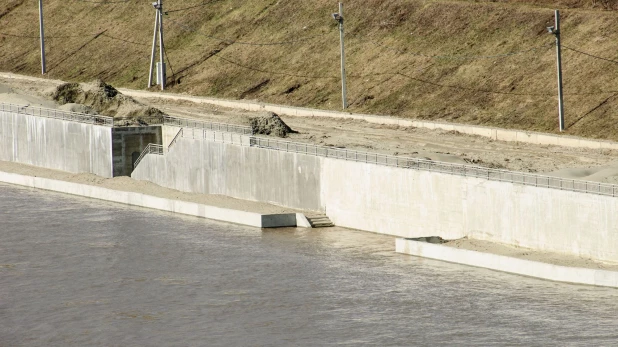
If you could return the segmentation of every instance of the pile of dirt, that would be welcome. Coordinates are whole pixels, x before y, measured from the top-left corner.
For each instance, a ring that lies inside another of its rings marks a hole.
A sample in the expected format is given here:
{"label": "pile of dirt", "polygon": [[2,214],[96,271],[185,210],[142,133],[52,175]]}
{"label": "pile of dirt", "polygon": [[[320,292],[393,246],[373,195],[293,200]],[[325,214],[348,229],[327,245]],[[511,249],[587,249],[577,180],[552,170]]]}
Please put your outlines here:
{"label": "pile of dirt", "polygon": [[140,103],[134,99],[121,93],[112,86],[100,80],[96,80],[89,83],[66,83],[59,86],[53,91],[51,97],[57,102],[62,105],[68,105],[66,109],[80,109],[80,112],[87,113],[92,113],[83,111],[87,110],[114,118],[117,125],[137,125],[160,124],[165,114],[156,108],[150,107]]}
{"label": "pile of dirt", "polygon": [[254,134],[272,135],[283,138],[287,137],[291,133],[298,133],[293,130],[276,114],[272,112],[268,112],[264,114],[257,117],[250,118],[250,125]]}

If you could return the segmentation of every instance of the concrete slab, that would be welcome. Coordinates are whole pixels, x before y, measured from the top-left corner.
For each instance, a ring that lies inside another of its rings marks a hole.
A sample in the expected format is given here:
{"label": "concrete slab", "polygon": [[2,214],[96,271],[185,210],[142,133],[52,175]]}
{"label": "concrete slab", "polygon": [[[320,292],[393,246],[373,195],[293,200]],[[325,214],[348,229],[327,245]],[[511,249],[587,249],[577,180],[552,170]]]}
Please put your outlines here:
{"label": "concrete slab", "polygon": [[296,213],[280,214],[263,214],[222,208],[190,202],[162,198],[139,193],[113,190],[100,187],[38,177],[28,176],[0,171],[0,182],[80,196],[90,198],[159,210],[238,224],[261,228],[296,227]]}
{"label": "concrete slab", "polygon": [[560,282],[609,287],[618,288],[618,272],[596,269],[568,267],[498,255],[456,248],[401,238],[397,238],[396,243],[396,252],[421,257],[494,270],[531,277]]}

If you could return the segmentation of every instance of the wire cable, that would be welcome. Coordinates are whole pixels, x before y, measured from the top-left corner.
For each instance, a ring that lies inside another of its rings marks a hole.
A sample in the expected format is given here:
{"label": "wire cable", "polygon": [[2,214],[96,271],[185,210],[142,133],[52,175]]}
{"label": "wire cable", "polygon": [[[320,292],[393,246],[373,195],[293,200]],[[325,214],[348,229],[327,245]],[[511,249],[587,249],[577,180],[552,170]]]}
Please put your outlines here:
{"label": "wire cable", "polygon": [[[555,45],[553,42],[539,46],[523,50],[491,55],[429,55],[420,53],[410,52],[397,48],[387,46],[383,43],[369,39],[365,39],[365,41],[373,44],[387,50],[396,52],[400,54],[409,55],[431,59],[458,60],[472,60],[495,59],[505,58],[518,55],[522,55]],[[360,35],[354,34],[350,35],[360,37]]]}
{"label": "wire cable", "polygon": [[275,42],[249,42],[227,39],[217,37],[201,33],[185,24],[176,21],[172,19],[168,18],[168,20],[187,31],[193,32],[199,35],[228,44],[229,45],[236,44],[240,45],[261,46],[266,46],[289,45],[296,44],[306,42],[311,40],[317,38],[323,37],[331,33],[329,32],[317,35],[305,37],[301,39],[285,41]]}
{"label": "wire cable", "polygon": [[291,73],[280,71],[270,71],[245,65],[231,60],[215,54],[211,57],[215,57],[221,60],[236,66],[246,69],[254,71],[268,74],[279,75],[294,77],[313,79],[338,79],[338,77],[326,76],[318,76],[302,75]]}
{"label": "wire cable", "polygon": [[613,60],[601,57],[588,53],[581,51],[577,49],[573,48],[563,45],[561,45],[562,47],[580,54],[584,55],[597,59],[609,62],[616,64],[618,64],[618,61]]}
{"label": "wire cable", "polygon": [[192,9],[208,5],[219,2],[228,1],[226,0],[213,0],[205,2],[195,5],[183,8],[169,10],[163,12],[166,14],[183,11]]}
{"label": "wire cable", "polygon": [[133,1],[131,0],[124,0],[108,1],[104,1],[78,0],[74,0],[72,1],[79,2],[89,3],[96,4],[109,4],[128,3]]}
{"label": "wire cable", "polygon": [[104,33],[105,34],[101,34],[101,36],[106,37],[110,39],[121,41],[127,43],[143,46],[151,46],[148,44],[135,42],[120,38],[109,35]]}
{"label": "wire cable", "polygon": [[[71,38],[79,38],[90,37],[95,35],[97,34],[88,34],[86,35],[71,35],[63,36],[45,35],[44,38],[47,39]],[[40,36],[36,36],[32,35],[33,36],[24,35],[20,35],[5,33],[1,33],[0,31],[0,35],[10,37],[25,38],[40,39]]]}

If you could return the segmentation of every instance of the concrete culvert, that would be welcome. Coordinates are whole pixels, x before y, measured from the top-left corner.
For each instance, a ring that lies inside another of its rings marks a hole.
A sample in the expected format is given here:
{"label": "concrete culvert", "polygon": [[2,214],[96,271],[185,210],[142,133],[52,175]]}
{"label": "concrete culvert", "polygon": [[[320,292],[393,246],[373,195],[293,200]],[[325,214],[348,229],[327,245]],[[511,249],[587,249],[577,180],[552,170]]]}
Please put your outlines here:
{"label": "concrete culvert", "polygon": [[268,112],[264,114],[257,117],[250,118],[250,125],[254,134],[272,135],[283,138],[287,137],[291,133],[298,133],[292,129],[276,114],[272,112]]}

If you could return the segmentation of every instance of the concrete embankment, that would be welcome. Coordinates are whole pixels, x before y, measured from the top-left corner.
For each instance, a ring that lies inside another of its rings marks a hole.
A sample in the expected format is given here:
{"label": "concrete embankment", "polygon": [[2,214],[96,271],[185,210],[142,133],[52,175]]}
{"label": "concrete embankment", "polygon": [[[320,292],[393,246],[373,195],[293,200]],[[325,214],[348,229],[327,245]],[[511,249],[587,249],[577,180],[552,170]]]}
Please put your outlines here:
{"label": "concrete embankment", "polygon": [[[471,238],[610,261],[618,261],[618,197],[587,193],[575,189],[549,188],[518,182],[519,173],[500,172],[506,176],[496,180],[489,180],[491,172],[481,168],[471,168],[488,173],[486,177],[472,177],[456,173],[462,167],[453,167],[453,173],[425,171],[421,168],[394,167],[364,162],[362,158],[343,160],[338,158],[312,155],[313,147],[305,153],[288,152],[284,146],[277,150],[239,144],[251,142],[249,138],[236,144],[214,142],[205,135],[187,131],[165,156],[147,155],[132,174],[133,178],[150,181],[162,186],[183,191],[210,194],[220,194],[242,199],[268,202],[287,207],[325,212],[336,225],[351,228],[408,238],[437,235],[447,239]],[[503,181],[504,177],[511,177],[511,181]]]}
{"label": "concrete embankment", "polygon": [[483,268],[559,282],[610,287],[618,288],[618,272],[598,269],[563,266],[541,262],[522,259],[495,254],[462,249],[401,238],[397,238],[396,243],[396,252],[421,257],[444,261],[459,264]]}
{"label": "concrete embankment", "polygon": [[[43,110],[26,106],[7,105],[2,104],[0,111],[0,160],[16,162],[41,167],[75,173],[85,172],[94,174],[104,177],[112,177],[113,173],[112,152],[112,125],[99,125],[80,122],[82,120],[94,122],[96,117],[92,117],[52,110]],[[48,115],[48,117],[35,115],[36,112]]]}
{"label": "concrete embankment", "polygon": [[176,213],[245,225],[262,228],[281,227],[292,227],[297,225],[297,218],[300,226],[306,226],[306,219],[303,214],[292,213],[272,214],[267,214],[235,210],[191,202],[163,198],[140,193],[114,190],[90,185],[63,181],[40,177],[30,176],[0,171],[0,182],[63,193],[112,202]]}

